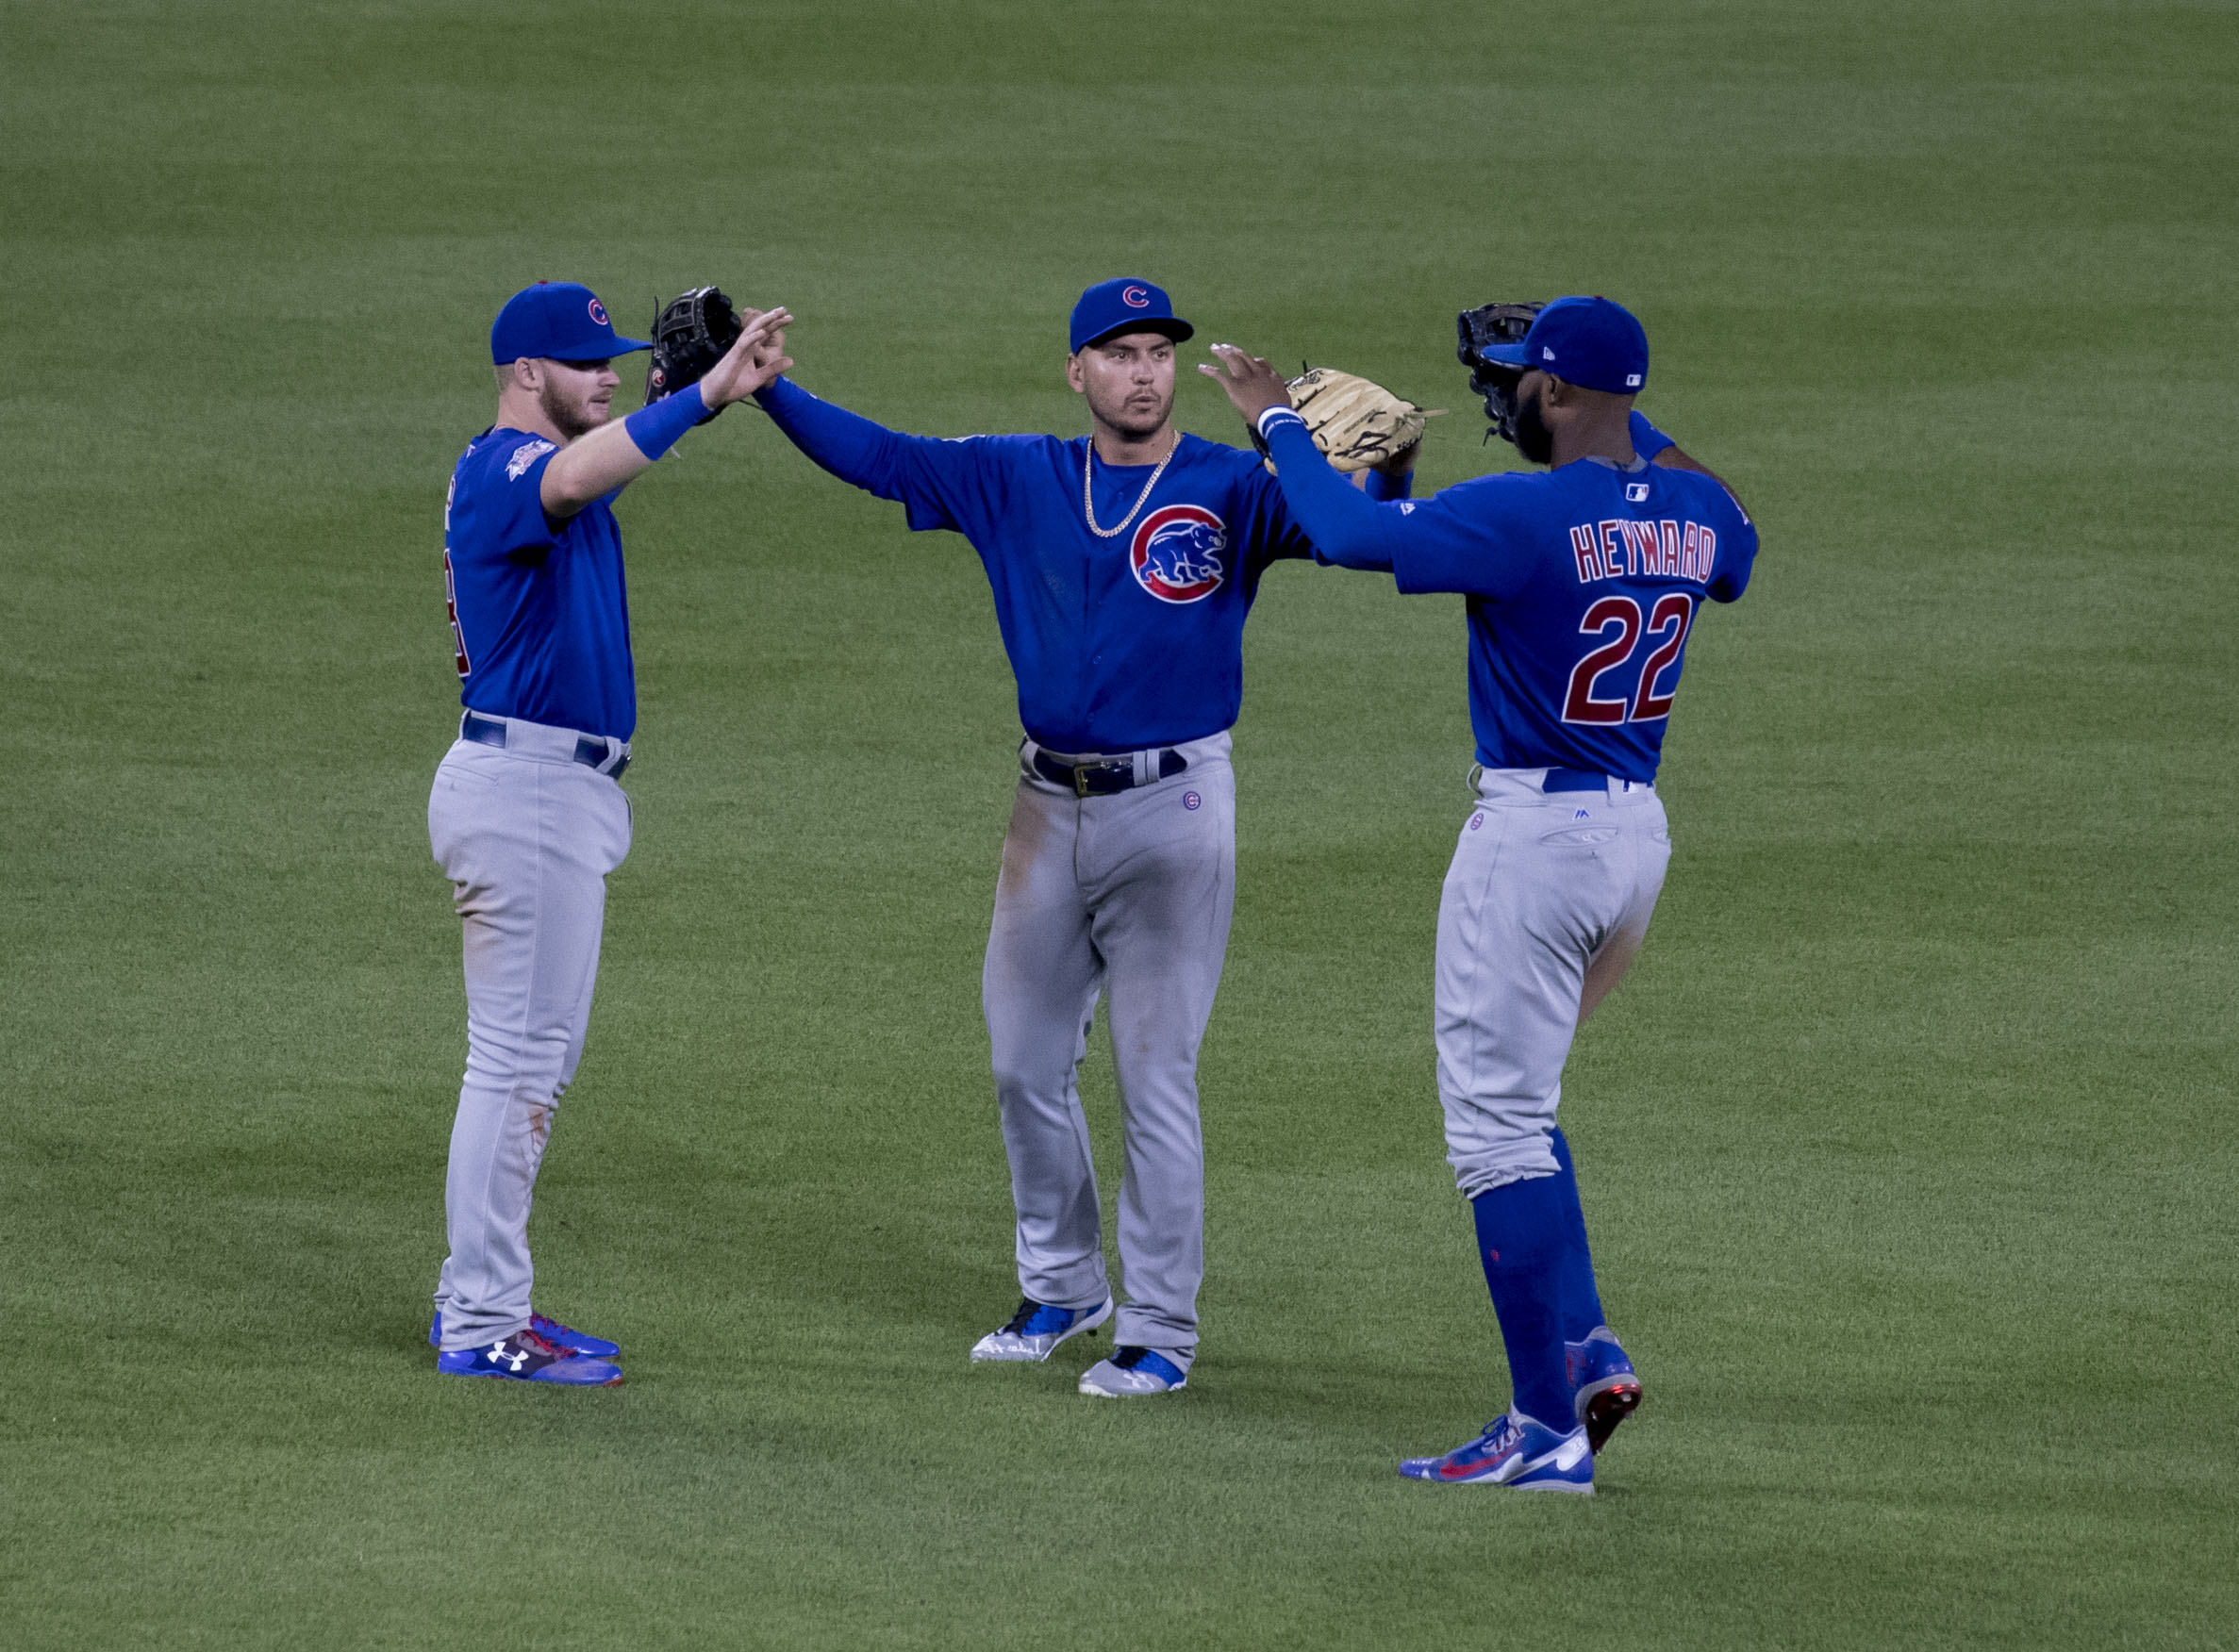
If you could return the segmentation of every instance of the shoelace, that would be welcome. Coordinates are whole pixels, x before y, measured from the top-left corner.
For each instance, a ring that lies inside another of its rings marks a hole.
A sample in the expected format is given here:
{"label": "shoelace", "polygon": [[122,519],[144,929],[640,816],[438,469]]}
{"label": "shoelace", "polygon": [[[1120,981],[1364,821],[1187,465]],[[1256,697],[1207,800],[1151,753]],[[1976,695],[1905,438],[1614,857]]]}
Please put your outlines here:
{"label": "shoelace", "polygon": [[527,1349],[532,1353],[556,1360],[564,1357],[565,1351],[533,1329],[525,1328],[516,1333],[512,1339],[517,1345]]}
{"label": "shoelace", "polygon": [[1504,1414],[1486,1425],[1479,1442],[1485,1455],[1497,1455],[1521,1436],[1512,1415]]}
{"label": "shoelace", "polygon": [[1029,1298],[1022,1298],[1018,1310],[1003,1329],[1004,1334],[1032,1334],[1026,1330],[1030,1323],[1042,1310],[1042,1306],[1034,1302]]}

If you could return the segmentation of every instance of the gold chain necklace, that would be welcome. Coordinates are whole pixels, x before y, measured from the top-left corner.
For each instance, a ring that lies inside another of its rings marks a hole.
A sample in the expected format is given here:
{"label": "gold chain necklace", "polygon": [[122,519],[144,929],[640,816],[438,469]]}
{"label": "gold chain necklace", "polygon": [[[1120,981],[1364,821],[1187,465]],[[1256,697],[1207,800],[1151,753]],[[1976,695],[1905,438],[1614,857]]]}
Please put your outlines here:
{"label": "gold chain necklace", "polygon": [[1180,438],[1177,432],[1168,454],[1158,464],[1126,518],[1114,528],[1107,530],[1099,526],[1094,516],[1091,488],[1092,470],[1095,454],[1093,436],[1089,438],[1084,463],[1084,509],[1087,526],[1098,537],[1112,538],[1124,532],[1141,509],[1178,450]]}

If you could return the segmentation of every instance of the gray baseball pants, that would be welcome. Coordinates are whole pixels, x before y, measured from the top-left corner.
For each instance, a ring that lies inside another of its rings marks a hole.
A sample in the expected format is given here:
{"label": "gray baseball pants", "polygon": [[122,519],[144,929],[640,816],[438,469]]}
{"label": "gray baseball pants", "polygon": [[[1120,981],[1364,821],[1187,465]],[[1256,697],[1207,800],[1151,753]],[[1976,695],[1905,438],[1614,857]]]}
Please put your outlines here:
{"label": "gray baseball pants", "polygon": [[1123,1290],[1114,1328],[1116,1344],[1153,1347],[1186,1371],[1194,1357],[1198,1329],[1196,1300],[1203,1271],[1203,1166],[1195,1064],[1219,981],[1233,911],[1236,809],[1227,734],[1175,747],[1188,762],[1183,772],[1109,796],[1082,798],[1025,768],[1036,749],[1028,742],[1005,841],[982,987],[1017,1215],[1016,1258],[1021,1293],[1038,1303],[1094,1308],[1108,1296],[1095,1171],[1076,1078],[1100,995],[1107,1000],[1121,1108],[1123,1156],[1118,1241]]}
{"label": "gray baseball pants", "polygon": [[533,1190],[556,1108],[580,1062],[599,958],[606,877],[626,856],[631,837],[630,803],[615,779],[574,761],[575,733],[506,719],[507,747],[455,742],[438,768],[429,804],[430,848],[453,887],[462,927],[470,1049],[450,1145],[445,1198],[449,1248],[436,1293],[445,1352],[487,1345],[525,1328],[531,1318],[532,1271],[526,1236]]}
{"label": "gray baseball pants", "polygon": [[1557,1173],[1551,1142],[1564,1068],[1577,1026],[1589,969],[1622,968],[1645,935],[1671,853],[1665,812],[1651,786],[1616,780],[1598,791],[1545,793],[1543,768],[1477,770],[1478,803],[1464,823],[1444,885],[1437,926],[1435,975],[1435,1043],[1450,1163],[1467,1198],[1514,1181]]}

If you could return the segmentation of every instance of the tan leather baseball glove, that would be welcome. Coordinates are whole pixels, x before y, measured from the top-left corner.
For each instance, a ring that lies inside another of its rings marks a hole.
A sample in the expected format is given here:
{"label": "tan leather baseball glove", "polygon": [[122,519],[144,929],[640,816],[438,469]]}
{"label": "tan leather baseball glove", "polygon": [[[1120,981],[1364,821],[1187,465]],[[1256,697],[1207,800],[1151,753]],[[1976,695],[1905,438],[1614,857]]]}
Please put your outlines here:
{"label": "tan leather baseball glove", "polygon": [[[1302,415],[1317,443],[1335,471],[1350,472],[1371,469],[1420,440],[1427,419],[1444,414],[1444,409],[1427,411],[1362,376],[1325,368],[1306,370],[1286,384],[1292,405]],[[1267,449],[1254,433],[1254,440],[1264,456]]]}

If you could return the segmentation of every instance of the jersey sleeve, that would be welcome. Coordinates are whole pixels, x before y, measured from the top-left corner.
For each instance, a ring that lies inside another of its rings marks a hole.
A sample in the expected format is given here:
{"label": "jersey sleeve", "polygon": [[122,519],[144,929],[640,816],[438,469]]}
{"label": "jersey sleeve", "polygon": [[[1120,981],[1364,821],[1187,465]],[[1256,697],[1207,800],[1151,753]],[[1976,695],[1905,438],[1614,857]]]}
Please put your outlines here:
{"label": "jersey sleeve", "polygon": [[549,551],[562,542],[541,505],[540,481],[558,447],[547,438],[524,435],[519,440],[498,441],[464,456],[457,471],[452,513],[471,524],[471,532],[459,536],[453,554],[504,559],[527,551]]}
{"label": "jersey sleeve", "polygon": [[969,534],[1002,515],[1007,497],[1010,451],[1026,438],[975,437],[948,439],[904,435],[818,397],[782,377],[755,397],[780,429],[813,461],[835,475],[876,496],[904,504],[912,530],[952,529]]}
{"label": "jersey sleeve", "polygon": [[1280,408],[1262,426],[1279,468],[1278,478],[1285,499],[1312,539],[1319,560],[1357,569],[1392,571],[1403,592],[1453,591],[1501,598],[1519,588],[1531,570],[1529,530],[1508,521],[1506,486],[1526,480],[1515,475],[1478,478],[1423,500],[1380,500],[1353,487],[1328,465],[1299,417]]}
{"label": "jersey sleeve", "polygon": [[1236,535],[1253,567],[1263,569],[1279,560],[1313,558],[1313,542],[1289,507],[1275,477],[1269,474],[1253,454],[1237,454],[1239,460],[1250,460],[1241,472],[1233,511]]}
{"label": "jersey sleeve", "polygon": [[[1252,454],[1238,454],[1247,464],[1239,488],[1239,516],[1246,528],[1245,542],[1252,546],[1254,564],[1263,567],[1284,559],[1318,559],[1315,542],[1293,513],[1276,478]],[[1367,471],[1364,498],[1379,503],[1406,499],[1411,491],[1412,474],[1392,478],[1380,471]]]}
{"label": "jersey sleeve", "polygon": [[1758,546],[1758,537],[1754,522],[1721,486],[1718,489],[1726,508],[1727,522],[1720,528],[1720,540],[1714,553],[1711,574],[1705,589],[1712,600],[1724,603],[1736,602],[1749,585]]}
{"label": "jersey sleeve", "polygon": [[1012,436],[975,436],[951,438],[904,437],[899,455],[900,494],[912,531],[948,529],[965,534],[978,543],[992,537],[996,526],[1008,513],[1016,466],[1037,438]]}
{"label": "jersey sleeve", "polygon": [[1536,548],[1544,543],[1537,475],[1522,471],[1477,477],[1438,492],[1427,500],[1383,507],[1398,519],[1393,530],[1393,570],[1399,589],[1407,593],[1457,593],[1497,599],[1512,596],[1527,582],[1535,565]]}

